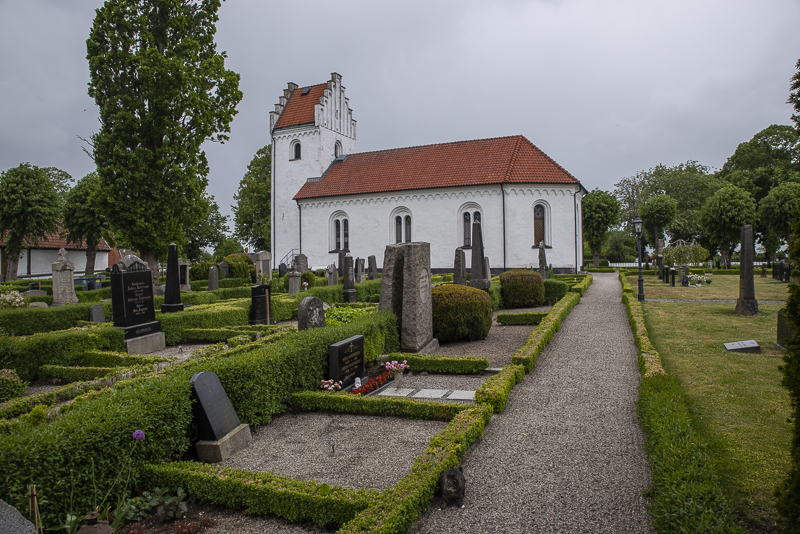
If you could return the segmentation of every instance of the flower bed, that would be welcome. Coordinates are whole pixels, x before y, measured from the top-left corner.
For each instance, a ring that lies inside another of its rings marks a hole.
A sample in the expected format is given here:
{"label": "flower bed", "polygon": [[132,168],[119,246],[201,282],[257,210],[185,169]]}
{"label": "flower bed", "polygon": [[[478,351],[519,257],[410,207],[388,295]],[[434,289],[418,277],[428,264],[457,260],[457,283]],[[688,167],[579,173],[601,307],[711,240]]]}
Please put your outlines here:
{"label": "flower bed", "polygon": [[392,376],[391,372],[387,371],[375,378],[370,380],[359,388],[355,388],[349,392],[352,394],[366,396],[366,395],[388,383]]}

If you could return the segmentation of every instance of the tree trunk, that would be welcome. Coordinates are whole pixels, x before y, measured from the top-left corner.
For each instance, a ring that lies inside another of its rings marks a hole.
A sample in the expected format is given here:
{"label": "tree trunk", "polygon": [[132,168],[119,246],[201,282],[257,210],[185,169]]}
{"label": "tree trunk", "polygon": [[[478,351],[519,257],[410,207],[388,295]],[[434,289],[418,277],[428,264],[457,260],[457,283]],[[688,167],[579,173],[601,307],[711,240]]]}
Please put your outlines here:
{"label": "tree trunk", "polygon": [[658,227],[654,226],[653,232],[655,253],[656,255],[661,253],[661,247],[659,241],[658,235],[660,235],[658,231]]}
{"label": "tree trunk", "polygon": [[87,243],[86,257],[85,276],[88,277],[93,277],[94,273],[96,259],[97,245],[92,246]]}
{"label": "tree trunk", "polygon": [[153,287],[153,294],[155,295],[158,284],[159,276],[158,264],[156,256],[154,252],[150,251],[142,251],[140,257],[148,266],[150,268]]}
{"label": "tree trunk", "polygon": [[600,251],[598,250],[594,250],[596,251],[592,251],[593,257],[593,265],[595,268],[599,267],[600,257]]}
{"label": "tree trunk", "polygon": [[18,267],[20,255],[18,254],[7,254],[8,260],[7,276],[6,281],[17,280]]}
{"label": "tree trunk", "polygon": [[722,267],[723,269],[727,269],[727,262],[729,255],[728,249],[720,248],[721,261]]}

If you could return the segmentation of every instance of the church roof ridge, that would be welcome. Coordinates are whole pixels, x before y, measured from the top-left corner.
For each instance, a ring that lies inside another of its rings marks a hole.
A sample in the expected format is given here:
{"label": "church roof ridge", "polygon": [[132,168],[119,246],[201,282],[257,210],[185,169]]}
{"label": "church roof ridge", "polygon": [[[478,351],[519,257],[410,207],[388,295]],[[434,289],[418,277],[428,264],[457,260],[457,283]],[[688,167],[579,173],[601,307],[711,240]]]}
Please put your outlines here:
{"label": "church roof ridge", "polygon": [[[285,106],[278,117],[274,127],[274,130],[306,124],[313,124],[315,121],[315,105],[319,104],[324,92],[328,85],[328,81],[323,83],[300,87],[299,86],[292,90],[291,94],[288,98]],[[307,88],[308,92],[304,93]]]}

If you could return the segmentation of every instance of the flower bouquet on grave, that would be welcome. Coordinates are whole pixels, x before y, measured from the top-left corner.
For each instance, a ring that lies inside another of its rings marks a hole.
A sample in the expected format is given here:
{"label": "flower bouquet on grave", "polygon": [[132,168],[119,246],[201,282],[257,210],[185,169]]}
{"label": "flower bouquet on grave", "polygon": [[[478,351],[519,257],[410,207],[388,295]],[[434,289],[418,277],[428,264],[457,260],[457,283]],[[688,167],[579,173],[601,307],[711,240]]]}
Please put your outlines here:
{"label": "flower bouquet on grave", "polygon": [[393,373],[395,382],[395,387],[398,388],[402,387],[403,376],[405,371],[411,368],[406,359],[401,363],[395,360],[391,362],[386,362],[385,367],[387,371]]}
{"label": "flower bouquet on grave", "polygon": [[335,382],[332,378],[328,380],[322,380],[320,388],[329,391],[336,391],[341,390],[342,386],[342,381]]}
{"label": "flower bouquet on grave", "polygon": [[387,371],[381,375],[375,378],[370,380],[359,388],[355,388],[350,391],[350,393],[364,396],[387,383],[391,377],[391,373]]}
{"label": "flower bouquet on grave", "polygon": [[302,282],[301,286],[302,286],[303,291],[307,291],[308,289],[308,282]]}
{"label": "flower bouquet on grave", "polygon": [[688,278],[683,278],[685,279],[681,280],[681,285],[683,286],[687,286],[689,285],[689,281]]}

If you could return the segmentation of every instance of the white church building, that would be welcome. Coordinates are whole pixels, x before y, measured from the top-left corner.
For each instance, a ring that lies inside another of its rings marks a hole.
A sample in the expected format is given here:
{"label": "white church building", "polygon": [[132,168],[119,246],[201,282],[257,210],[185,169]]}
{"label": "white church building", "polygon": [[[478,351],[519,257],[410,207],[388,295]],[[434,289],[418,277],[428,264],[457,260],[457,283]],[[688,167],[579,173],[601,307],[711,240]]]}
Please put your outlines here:
{"label": "white church building", "polygon": [[472,221],[481,222],[485,254],[494,273],[513,268],[526,267],[538,268],[538,243],[545,242],[547,262],[556,272],[571,273],[580,268],[582,257],[582,198],[586,193],[580,182],[522,135],[356,153],[356,124],[339,74],[333,73],[329,82],[302,88],[290,82],[269,117],[272,142],[272,252],[276,264],[299,253],[307,255],[309,267],[320,268],[337,262],[341,249],[361,259],[375,254],[378,267],[382,267],[385,245],[402,242],[421,241],[431,243],[431,266],[434,272],[452,271],[456,247],[470,249]]}

